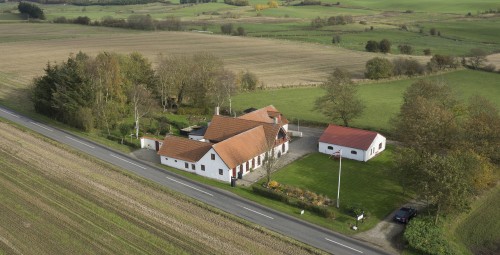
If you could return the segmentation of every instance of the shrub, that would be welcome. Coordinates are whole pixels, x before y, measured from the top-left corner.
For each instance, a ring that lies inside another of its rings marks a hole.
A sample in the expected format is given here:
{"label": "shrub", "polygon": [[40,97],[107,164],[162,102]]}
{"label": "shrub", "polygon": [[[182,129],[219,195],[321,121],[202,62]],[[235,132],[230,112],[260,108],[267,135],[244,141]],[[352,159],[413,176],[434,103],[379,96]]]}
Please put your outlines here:
{"label": "shrub", "polygon": [[333,16],[329,17],[327,21],[328,25],[343,25],[353,23],[354,21],[352,17],[353,16],[348,15],[344,16],[342,15],[338,15],[340,16]]}
{"label": "shrub", "polygon": [[413,53],[413,49],[412,46],[411,46],[407,44],[400,44],[402,45],[398,45],[398,50],[399,48],[400,53],[408,55],[411,55]]}
{"label": "shrub", "polygon": [[[156,26],[157,28],[161,30],[174,31],[179,31],[183,30],[183,26],[181,21],[180,18],[171,16],[170,17],[166,17],[166,19],[161,21],[157,21]],[[206,24],[203,24],[203,30],[206,31],[207,27],[206,28]]]}
{"label": "shrub", "polygon": [[277,1],[273,0],[269,1],[268,4],[269,8],[278,8],[279,5]]}
{"label": "shrub", "polygon": [[425,217],[427,218],[414,218],[407,226],[404,233],[404,237],[408,242],[409,246],[421,253],[435,255],[449,255],[453,254],[449,245],[443,237],[443,234],[439,226],[433,224],[431,218]]}
{"label": "shrub", "polygon": [[155,26],[152,18],[149,14],[147,15],[132,15],[127,18],[127,24],[129,28],[144,30],[154,30]]}
{"label": "shrub", "polygon": [[229,5],[240,6],[248,6],[249,4],[248,0],[224,0],[224,3]]}
{"label": "shrub", "polygon": [[430,31],[430,35],[434,36],[435,35],[436,35],[437,30],[435,29],[437,28],[431,28]]}
{"label": "shrub", "polygon": [[431,49],[427,49],[429,48],[423,50],[424,55],[429,56],[432,54],[431,51]]}
{"label": "shrub", "polygon": [[285,195],[281,193],[276,192],[272,190],[262,187],[258,185],[253,185],[252,188],[253,192],[257,193],[258,194],[269,198],[287,203],[289,202],[288,197]]}
{"label": "shrub", "polygon": [[368,23],[365,21],[359,21],[359,24],[365,25]]}
{"label": "shrub", "polygon": [[319,28],[323,27],[326,23],[321,17],[317,17],[311,21],[311,26],[314,28]]}
{"label": "shrub", "polygon": [[248,71],[240,73],[239,80],[240,86],[242,89],[252,91],[256,89],[259,81],[257,77],[254,73],[252,73],[247,70]]}
{"label": "shrub", "polygon": [[279,187],[279,183],[278,182],[273,180],[274,181],[269,182],[268,187],[272,189],[275,189]]}
{"label": "shrub", "polygon": [[60,17],[56,17],[58,18],[53,19],[53,23],[68,23],[68,21],[66,17],[62,16]]}
{"label": "shrub", "polygon": [[241,36],[245,36],[246,34],[246,33],[244,28],[240,26],[241,27],[238,27],[236,31],[236,35]]}
{"label": "shrub", "polygon": [[85,16],[80,16],[73,20],[73,22],[74,24],[89,25],[91,21],[89,17]]}
{"label": "shrub", "polygon": [[28,16],[28,20],[30,18],[44,20],[45,18],[45,16],[43,10],[35,4],[23,2],[19,2],[18,7],[19,12],[22,14],[26,14]]}
{"label": "shrub", "polygon": [[379,48],[380,52],[387,53],[389,53],[391,49],[391,42],[389,40],[385,39],[384,39],[382,40],[381,40],[379,44]]}
{"label": "shrub", "polygon": [[371,52],[379,52],[379,44],[378,42],[373,40],[369,40],[366,45],[365,47],[366,51]]}
{"label": "shrub", "polygon": [[341,42],[341,36],[337,34],[336,34],[334,35],[333,35],[332,39],[332,43],[335,44],[337,44]]}
{"label": "shrub", "polygon": [[254,7],[255,10],[258,11],[264,10],[269,8],[269,6],[264,4],[256,4]]}
{"label": "shrub", "polygon": [[441,55],[437,54],[433,56],[428,64],[428,69],[431,71],[443,70],[449,68],[456,68],[460,65],[456,59],[455,57],[451,56]]}
{"label": "shrub", "polygon": [[321,5],[321,1],[317,0],[304,0],[299,4],[302,5]]}
{"label": "shrub", "polygon": [[231,34],[233,30],[233,25],[234,24],[229,23],[221,25],[221,32],[224,34]]}
{"label": "shrub", "polygon": [[366,62],[366,72],[365,74],[366,78],[371,79],[375,79],[388,78],[392,76],[394,68],[392,63],[387,59],[383,58],[376,57]]}
{"label": "shrub", "polygon": [[417,61],[418,60],[412,59],[397,58],[392,61],[394,67],[393,72],[394,75],[399,76],[403,75],[412,76],[424,74],[425,70],[424,66]]}

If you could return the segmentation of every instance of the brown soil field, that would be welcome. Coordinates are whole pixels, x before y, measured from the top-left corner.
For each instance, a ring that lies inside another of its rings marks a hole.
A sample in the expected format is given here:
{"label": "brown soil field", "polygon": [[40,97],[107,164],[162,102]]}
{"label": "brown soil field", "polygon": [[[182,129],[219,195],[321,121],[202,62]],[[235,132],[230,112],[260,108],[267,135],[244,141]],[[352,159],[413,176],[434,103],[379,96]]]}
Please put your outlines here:
{"label": "brown soil field", "polygon": [[[358,78],[362,77],[366,61],[375,56],[382,56],[390,58],[395,56],[352,51],[333,46],[329,46],[279,40],[205,34],[194,32],[145,32],[117,29],[73,25],[51,24],[0,24],[0,53],[0,98],[9,97],[15,88],[26,88],[35,76],[41,75],[47,62],[62,61],[68,58],[69,54],[81,51],[93,55],[105,51],[122,53],[126,54],[135,51],[142,53],[154,62],[158,54],[192,54],[196,52],[210,52],[222,58],[227,68],[236,72],[247,70],[255,73],[266,86],[271,87],[317,83],[324,81],[327,75],[337,67],[342,67],[348,69]],[[425,62],[428,58],[424,57],[415,57]]]}
{"label": "brown soil field", "polygon": [[62,146],[20,130],[4,122],[0,122],[0,226],[0,254],[202,254],[308,254],[314,250],[252,224],[234,220],[230,216],[165,190],[158,189],[156,185],[137,178],[123,174],[121,171],[70,152]]}
{"label": "brown soil field", "polygon": [[497,67],[497,71],[500,71],[500,53],[496,53],[498,54],[494,54],[487,56],[487,60],[488,60],[487,64],[492,64],[496,66]]}

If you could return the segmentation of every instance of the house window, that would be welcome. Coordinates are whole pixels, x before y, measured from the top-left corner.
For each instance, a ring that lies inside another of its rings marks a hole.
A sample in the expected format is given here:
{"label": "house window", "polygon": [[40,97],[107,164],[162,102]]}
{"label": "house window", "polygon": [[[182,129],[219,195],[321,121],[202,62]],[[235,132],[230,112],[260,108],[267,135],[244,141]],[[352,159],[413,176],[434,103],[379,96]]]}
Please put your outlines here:
{"label": "house window", "polygon": [[201,170],[204,171],[205,171],[205,165],[201,165]]}
{"label": "house window", "polygon": [[261,165],[261,159],[260,154],[257,159],[257,164],[260,165]]}
{"label": "house window", "polygon": [[196,170],[195,164],[192,164],[191,166],[192,170]]}
{"label": "house window", "polygon": [[168,160],[168,158],[166,157],[163,159]]}
{"label": "house window", "polygon": [[211,156],[211,160],[215,160],[215,154],[212,153]]}
{"label": "house window", "polygon": [[177,162],[177,160],[174,161]]}
{"label": "house window", "polygon": [[189,165],[186,161],[185,164],[185,168],[189,169],[187,168],[189,168]]}
{"label": "house window", "polygon": [[379,149],[382,149],[382,145],[383,146],[381,142],[379,145]]}
{"label": "house window", "polygon": [[328,148],[327,146],[328,150],[333,150],[333,146],[328,146]]}
{"label": "house window", "polygon": [[357,153],[357,151],[353,150],[352,149],[351,154],[352,154],[356,155]]}
{"label": "house window", "polygon": [[223,175],[223,169],[219,169],[219,175]]}
{"label": "house window", "polygon": [[284,142],[282,145],[282,151],[285,152],[286,146],[286,145]]}

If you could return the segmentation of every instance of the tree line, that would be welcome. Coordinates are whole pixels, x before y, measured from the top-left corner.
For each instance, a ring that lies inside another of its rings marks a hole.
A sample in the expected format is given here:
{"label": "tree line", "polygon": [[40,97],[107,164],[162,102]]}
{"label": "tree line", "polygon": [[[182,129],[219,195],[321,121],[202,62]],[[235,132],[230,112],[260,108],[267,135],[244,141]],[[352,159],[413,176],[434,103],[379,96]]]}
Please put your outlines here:
{"label": "tree line", "polygon": [[413,192],[422,201],[428,204],[427,209],[431,217],[421,217],[410,223],[404,234],[411,247],[427,254],[454,254],[452,249],[439,234],[439,219],[444,215],[465,212],[469,209],[470,203],[473,198],[497,183],[497,170],[500,160],[500,115],[497,107],[485,98],[478,96],[471,97],[467,102],[457,98],[457,93],[448,85],[433,81],[419,80],[411,85],[405,92],[400,112],[393,120],[395,138],[403,144],[396,152],[395,169],[404,190]]}
{"label": "tree line", "polygon": [[109,136],[112,130],[117,130],[125,118],[133,118],[136,137],[139,136],[139,126],[141,119],[149,114],[173,110],[186,106],[198,108],[201,112],[206,113],[214,106],[227,106],[230,102],[231,97],[241,89],[255,89],[258,81],[255,75],[248,71],[237,74],[225,69],[221,59],[209,53],[198,53],[191,56],[170,56],[158,55],[157,65],[154,69],[150,61],[139,53],[133,53],[126,55],[104,52],[93,57],[81,52],[75,55],[71,55],[66,61],[59,64],[47,64],[44,75],[35,79],[32,91],[32,99],[36,112],[40,113],[77,128],[87,131],[95,128],[106,131]]}

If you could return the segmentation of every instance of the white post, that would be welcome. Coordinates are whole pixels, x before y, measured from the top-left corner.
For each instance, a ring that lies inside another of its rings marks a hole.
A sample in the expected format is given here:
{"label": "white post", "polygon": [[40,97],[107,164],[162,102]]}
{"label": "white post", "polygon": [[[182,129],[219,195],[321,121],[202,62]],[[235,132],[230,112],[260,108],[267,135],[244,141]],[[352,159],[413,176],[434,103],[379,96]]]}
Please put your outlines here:
{"label": "white post", "polygon": [[337,200],[336,207],[339,208],[339,200],[340,186],[341,170],[341,161],[342,155],[342,151],[340,148],[339,153],[340,158],[339,163],[339,170],[338,185]]}
{"label": "white post", "polygon": [[300,123],[299,119],[297,119],[298,123],[297,127],[297,131],[300,132]]}
{"label": "white post", "polygon": [[233,115],[232,114],[232,105],[231,98],[229,98],[229,116]]}

